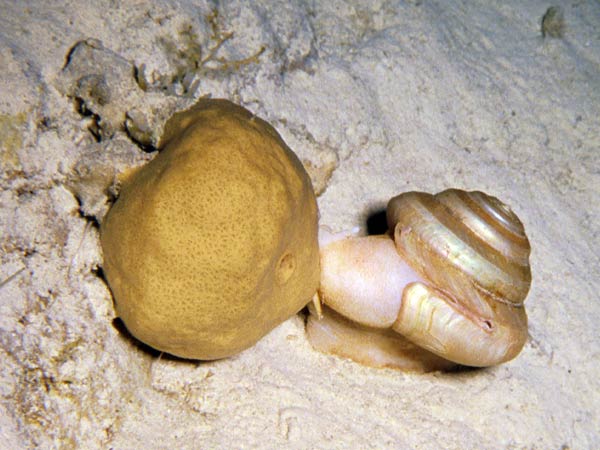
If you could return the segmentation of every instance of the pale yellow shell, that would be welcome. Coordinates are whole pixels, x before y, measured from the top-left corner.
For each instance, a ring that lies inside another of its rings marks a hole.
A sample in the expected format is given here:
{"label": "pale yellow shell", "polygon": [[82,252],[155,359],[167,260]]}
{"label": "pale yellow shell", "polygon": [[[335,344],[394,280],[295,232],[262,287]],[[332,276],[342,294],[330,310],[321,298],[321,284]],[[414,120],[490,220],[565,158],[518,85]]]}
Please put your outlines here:
{"label": "pale yellow shell", "polygon": [[503,362],[516,356],[524,344],[527,336],[527,319],[523,303],[531,285],[531,274],[528,260],[530,248],[522,223],[509,207],[496,198],[480,192],[472,192],[450,189],[436,195],[414,192],[402,194],[390,200],[387,210],[388,224],[393,235],[397,250],[405,261],[424,278],[425,282],[411,284],[404,290],[401,311],[393,328],[417,344],[433,352],[463,364],[482,366]]}

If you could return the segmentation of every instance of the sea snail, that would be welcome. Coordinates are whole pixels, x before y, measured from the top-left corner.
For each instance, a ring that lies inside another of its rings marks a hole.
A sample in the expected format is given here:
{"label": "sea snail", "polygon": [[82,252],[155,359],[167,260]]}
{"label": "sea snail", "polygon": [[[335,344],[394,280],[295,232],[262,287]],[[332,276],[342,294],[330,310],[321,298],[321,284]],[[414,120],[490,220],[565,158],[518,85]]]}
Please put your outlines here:
{"label": "sea snail", "polygon": [[[456,364],[481,367],[498,364],[514,358],[521,350],[527,338],[527,317],[523,303],[531,284],[529,261],[530,246],[522,224],[509,207],[496,198],[482,193],[450,189],[434,195],[418,192],[405,193],[391,199],[387,207],[388,233],[380,236],[350,237],[323,245],[321,249],[321,280],[316,307],[312,307],[306,330],[315,349],[344,356],[372,366],[388,366],[418,371],[447,369]],[[320,302],[325,303],[321,313]]]}
{"label": "sea snail", "polygon": [[249,347],[279,324],[303,308],[317,290],[320,275],[319,265],[317,204],[310,180],[300,161],[271,126],[245,109],[228,101],[204,99],[188,110],[175,114],[166,124],[159,154],[149,163],[126,178],[118,198],[101,224],[100,235],[104,258],[103,270],[114,297],[116,312],[133,336],[154,348],[184,358],[209,360],[226,357]]}

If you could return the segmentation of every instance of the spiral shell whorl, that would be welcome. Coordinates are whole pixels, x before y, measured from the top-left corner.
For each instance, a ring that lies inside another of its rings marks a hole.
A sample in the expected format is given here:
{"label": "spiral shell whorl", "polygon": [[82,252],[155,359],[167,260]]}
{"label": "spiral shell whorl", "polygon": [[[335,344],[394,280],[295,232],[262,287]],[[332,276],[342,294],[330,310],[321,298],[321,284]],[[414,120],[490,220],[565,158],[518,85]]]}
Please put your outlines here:
{"label": "spiral shell whorl", "polygon": [[510,360],[518,354],[527,340],[527,318],[523,303],[530,287],[531,277],[528,260],[530,247],[522,224],[510,208],[497,199],[481,192],[468,192],[452,189],[435,195],[413,192],[402,194],[390,200],[387,211],[388,227],[392,230],[396,248],[402,257],[426,281],[411,284],[404,291],[399,315],[393,326],[394,330],[420,346],[447,359],[470,366],[488,366]]}
{"label": "spiral shell whorl", "polygon": [[530,286],[531,276],[528,261],[530,249],[523,225],[510,208],[496,198],[478,191],[468,192],[454,189],[450,189],[435,195],[413,192],[402,194],[390,200],[387,210],[388,225],[393,232],[397,249],[411,265],[436,287],[455,298],[466,299],[467,307],[485,315],[489,308],[488,299],[515,306],[522,306]]}

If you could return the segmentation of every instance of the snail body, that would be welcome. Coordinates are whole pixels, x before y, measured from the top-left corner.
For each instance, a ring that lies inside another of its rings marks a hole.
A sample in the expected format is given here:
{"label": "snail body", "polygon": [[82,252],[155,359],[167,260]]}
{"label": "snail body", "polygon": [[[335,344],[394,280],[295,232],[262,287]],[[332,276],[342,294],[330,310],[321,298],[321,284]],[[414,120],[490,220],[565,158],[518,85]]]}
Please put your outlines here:
{"label": "snail body", "polygon": [[366,332],[387,335],[392,331],[407,341],[408,351],[406,355],[389,355],[372,363],[363,353],[354,357],[350,346],[339,352],[341,340],[348,340],[352,332],[347,328],[328,328],[313,315],[309,318],[308,334],[313,346],[324,351],[341,354],[369,365],[390,366],[422,371],[446,369],[450,363],[480,367],[498,364],[512,359],[520,352],[527,338],[527,317],[523,303],[532,281],[528,260],[530,249],[523,225],[511,209],[496,198],[483,193],[451,189],[434,195],[417,192],[404,193],[390,200],[387,209],[388,233],[381,236],[353,237],[332,242],[321,248],[321,282],[318,299],[325,304],[326,324],[339,314]]}

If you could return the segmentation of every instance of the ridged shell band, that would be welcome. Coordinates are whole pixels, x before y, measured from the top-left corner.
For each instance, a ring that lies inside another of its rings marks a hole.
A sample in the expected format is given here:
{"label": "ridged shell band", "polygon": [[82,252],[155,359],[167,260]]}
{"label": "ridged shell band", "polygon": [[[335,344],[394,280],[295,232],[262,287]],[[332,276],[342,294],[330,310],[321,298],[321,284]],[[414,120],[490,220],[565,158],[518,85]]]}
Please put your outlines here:
{"label": "ridged shell band", "polygon": [[393,232],[397,249],[410,265],[439,289],[456,299],[466,302],[468,307],[484,315],[491,313],[488,299],[515,306],[522,306],[530,286],[531,276],[528,264],[529,246],[522,223],[510,209],[497,199],[480,192],[468,192],[451,189],[435,195],[413,192],[402,194],[390,200],[387,210],[388,225]]}

